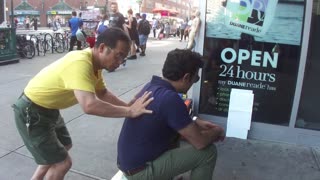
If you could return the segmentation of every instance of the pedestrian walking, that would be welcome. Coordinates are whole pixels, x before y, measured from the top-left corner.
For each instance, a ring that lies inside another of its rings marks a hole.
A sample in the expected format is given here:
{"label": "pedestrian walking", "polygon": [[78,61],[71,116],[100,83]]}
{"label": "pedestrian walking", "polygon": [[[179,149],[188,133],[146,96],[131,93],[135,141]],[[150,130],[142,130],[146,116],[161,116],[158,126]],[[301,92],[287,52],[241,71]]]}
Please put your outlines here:
{"label": "pedestrian walking", "polygon": [[196,43],[195,41],[195,37],[199,31],[200,27],[200,11],[196,11],[194,17],[193,21],[192,19],[192,24],[189,30],[187,31],[189,31],[188,36],[189,36],[188,39],[187,49],[191,49],[190,50],[194,48]]}
{"label": "pedestrian walking", "polygon": [[14,17],[14,28],[17,28],[18,26],[18,22],[19,22],[17,18],[18,17]]}
{"label": "pedestrian walking", "polygon": [[169,22],[166,22],[164,25],[164,30],[165,38],[169,38],[171,29],[171,26]]}
{"label": "pedestrian walking", "polygon": [[26,16],[25,21],[24,19],[25,27],[28,31],[30,28],[30,20],[29,16]]}
{"label": "pedestrian walking", "polygon": [[161,22],[159,23],[159,27],[160,31],[159,29],[158,39],[161,40],[163,37],[164,39],[164,32],[165,26],[163,22]]}
{"label": "pedestrian walking", "polygon": [[138,29],[139,37],[140,47],[141,51],[140,56],[144,56],[147,54],[145,54],[148,37],[150,33],[151,28],[150,25],[149,21],[146,20],[146,14],[142,14],[142,18],[138,25]]}
{"label": "pedestrian walking", "polygon": [[97,26],[96,31],[96,38],[95,36],[96,40],[98,35],[99,35],[109,28],[109,23],[108,16],[109,15],[105,14],[101,17],[101,19]]}
{"label": "pedestrian walking", "polygon": [[48,18],[48,28],[51,29],[52,22],[51,18]]}
{"label": "pedestrian walking", "polygon": [[188,23],[187,25],[187,21],[183,21],[181,24],[180,29],[180,42],[184,39],[186,42],[186,38],[185,31],[186,30]]}
{"label": "pedestrian walking", "polygon": [[38,28],[38,21],[37,17],[33,17],[32,22],[32,26],[33,24],[34,30],[36,30],[37,32]]}
{"label": "pedestrian walking", "polygon": [[125,19],[122,13],[119,12],[118,8],[118,4],[115,2],[111,2],[111,11],[109,21],[109,26],[112,27],[117,27],[122,29],[125,30],[125,25],[124,27],[125,21]]}
{"label": "pedestrian walking", "polygon": [[[140,49],[139,51],[140,47],[140,44],[139,37],[135,43],[136,43],[136,52],[139,53],[140,53]],[[140,13],[136,13],[135,15],[137,22],[138,25],[141,20],[142,19]],[[139,36],[139,33],[138,34]]]}
{"label": "pedestrian walking", "polygon": [[77,15],[76,11],[73,11],[72,14],[72,18],[68,21],[71,32],[70,46],[69,51],[72,51],[75,43],[77,43],[77,50],[81,50],[81,41],[77,40],[77,38],[76,34],[79,28],[81,29],[82,25],[83,27],[83,23],[82,19],[77,17]]}
{"label": "pedestrian walking", "polygon": [[127,26],[128,30],[131,40],[131,45],[130,56],[126,59],[130,60],[137,59],[136,50],[136,43],[135,43],[139,37],[137,27],[137,21],[135,17],[134,18],[132,9],[130,9],[127,11],[128,15],[128,24]]}
{"label": "pedestrian walking", "polygon": [[53,31],[57,31],[61,29],[60,19],[57,17],[56,17],[53,22]]}
{"label": "pedestrian walking", "polygon": [[153,18],[152,25],[153,36],[154,38],[158,37],[156,36],[156,32],[158,27],[159,21],[155,18]]}

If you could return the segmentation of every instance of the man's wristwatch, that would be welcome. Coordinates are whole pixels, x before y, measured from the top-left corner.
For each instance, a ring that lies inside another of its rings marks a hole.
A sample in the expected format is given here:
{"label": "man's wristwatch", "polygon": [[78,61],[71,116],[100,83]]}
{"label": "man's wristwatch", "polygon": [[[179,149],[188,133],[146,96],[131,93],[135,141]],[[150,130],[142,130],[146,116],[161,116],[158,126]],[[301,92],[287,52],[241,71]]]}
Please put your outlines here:
{"label": "man's wristwatch", "polygon": [[197,116],[193,116],[192,120],[195,121],[199,118]]}

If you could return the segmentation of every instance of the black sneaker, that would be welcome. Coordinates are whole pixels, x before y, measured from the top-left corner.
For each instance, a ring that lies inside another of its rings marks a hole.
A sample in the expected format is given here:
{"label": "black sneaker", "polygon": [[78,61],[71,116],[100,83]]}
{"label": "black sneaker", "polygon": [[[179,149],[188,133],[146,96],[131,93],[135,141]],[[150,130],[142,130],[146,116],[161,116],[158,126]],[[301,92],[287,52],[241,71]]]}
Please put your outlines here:
{"label": "black sneaker", "polygon": [[136,53],[139,53],[140,51],[138,47],[136,50]]}
{"label": "black sneaker", "polygon": [[146,55],[145,52],[141,52],[140,55],[141,56],[145,56]]}
{"label": "black sneaker", "polygon": [[137,55],[133,55],[131,56],[130,56],[126,59],[128,60],[132,60],[137,59]]}

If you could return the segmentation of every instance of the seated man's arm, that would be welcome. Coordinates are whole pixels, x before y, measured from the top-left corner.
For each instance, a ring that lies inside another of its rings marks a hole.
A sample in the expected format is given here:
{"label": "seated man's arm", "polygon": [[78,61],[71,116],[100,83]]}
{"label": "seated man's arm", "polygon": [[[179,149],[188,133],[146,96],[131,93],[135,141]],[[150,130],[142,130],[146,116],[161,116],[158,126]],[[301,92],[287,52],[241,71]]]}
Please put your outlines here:
{"label": "seated man's arm", "polygon": [[[149,92],[144,93],[144,95],[137,99],[130,107],[113,104],[105,101],[100,100],[94,93],[80,90],[74,90],[74,92],[75,96],[83,110],[86,114],[88,114],[106,117],[130,117],[132,118],[137,117],[145,113],[151,114],[153,112],[149,110],[148,111],[145,107],[154,99],[149,97],[151,93]],[[119,103],[121,102],[116,102]]]}
{"label": "seated man's arm", "polygon": [[212,124],[212,126],[209,125],[210,122],[206,122],[209,124],[204,126],[203,127],[203,122],[202,124],[196,121],[201,121],[199,120],[195,121],[197,122],[193,122],[188,125],[184,128],[178,131],[185,139],[197,149],[201,149],[204,148],[210,144],[220,139],[223,139],[224,135],[224,130],[220,127],[216,125]]}

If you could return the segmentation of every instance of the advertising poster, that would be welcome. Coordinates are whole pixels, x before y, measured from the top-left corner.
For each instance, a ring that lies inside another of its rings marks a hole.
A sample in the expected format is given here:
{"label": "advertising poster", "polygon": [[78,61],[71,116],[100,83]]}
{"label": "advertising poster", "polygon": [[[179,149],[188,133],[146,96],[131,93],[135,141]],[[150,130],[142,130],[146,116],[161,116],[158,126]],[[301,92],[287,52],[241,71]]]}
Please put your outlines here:
{"label": "advertising poster", "polygon": [[300,57],[305,4],[304,0],[207,0],[205,41],[203,53],[206,61],[203,70],[200,95],[199,113],[227,117],[231,88],[245,89],[252,90],[254,94],[254,104],[252,117],[252,121],[273,124],[283,125],[285,126],[289,124],[296,84]]}

